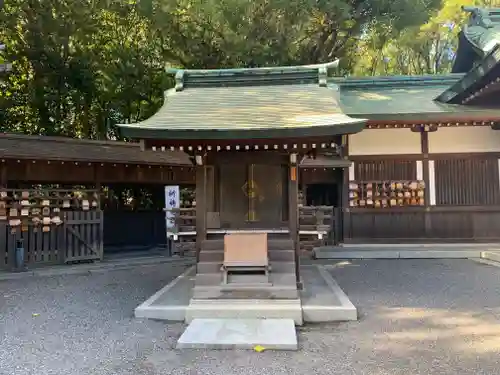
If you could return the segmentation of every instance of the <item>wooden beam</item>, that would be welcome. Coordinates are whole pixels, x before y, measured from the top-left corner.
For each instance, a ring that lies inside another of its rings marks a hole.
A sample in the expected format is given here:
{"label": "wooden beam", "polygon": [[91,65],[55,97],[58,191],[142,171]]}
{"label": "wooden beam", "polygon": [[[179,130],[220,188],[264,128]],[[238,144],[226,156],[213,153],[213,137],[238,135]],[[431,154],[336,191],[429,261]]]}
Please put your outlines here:
{"label": "wooden beam", "polygon": [[[341,198],[341,205],[337,210],[341,209],[341,212],[335,216],[334,230],[340,233],[334,233],[334,240],[337,242],[343,242],[349,235],[350,230],[349,225],[350,221],[349,200],[349,192],[350,174],[351,168],[343,168],[341,172],[342,174]],[[349,158],[349,135],[343,136],[342,145],[343,155],[346,160],[350,159]],[[352,167],[354,172],[354,161]]]}
{"label": "wooden beam", "polygon": [[291,238],[294,244],[295,256],[295,268],[297,285],[300,286],[300,246],[298,230],[299,225],[298,220],[299,220],[298,213],[298,176],[299,170],[297,163],[298,156],[295,153],[295,160],[292,160],[292,156],[290,156],[289,168],[288,189],[289,221],[289,230]]}
{"label": "wooden beam", "polygon": [[430,200],[429,190],[430,184],[429,154],[429,141],[428,132],[422,129],[421,134],[421,151],[423,160],[422,161],[422,177],[424,181],[425,185],[424,196],[424,203],[426,214],[424,215],[425,225],[425,232],[430,233],[432,226],[431,215],[429,214]]}
{"label": "wooden beam", "polygon": [[204,163],[206,158],[202,158],[203,162],[201,165],[196,165],[195,169],[196,171],[196,191],[195,195],[196,203],[196,252],[197,263],[199,260],[199,254],[201,250],[202,243],[206,238],[206,218],[207,214],[206,205],[206,191],[207,175],[206,166]]}
{"label": "wooden beam", "polygon": [[7,165],[5,162],[1,162],[0,165],[0,186],[7,187],[8,180],[7,179]]}

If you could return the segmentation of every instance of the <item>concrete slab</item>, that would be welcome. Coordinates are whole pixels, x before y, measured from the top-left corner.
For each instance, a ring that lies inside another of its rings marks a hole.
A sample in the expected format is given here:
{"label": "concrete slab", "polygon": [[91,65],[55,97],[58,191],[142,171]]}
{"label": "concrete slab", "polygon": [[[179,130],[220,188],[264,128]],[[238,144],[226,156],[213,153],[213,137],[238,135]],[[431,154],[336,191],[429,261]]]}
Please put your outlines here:
{"label": "concrete slab", "polygon": [[177,349],[253,349],[257,346],[261,346],[265,349],[280,350],[298,350],[297,338],[294,321],[291,319],[195,319],[189,325],[179,339],[177,343]]}
{"label": "concrete slab", "polygon": [[384,251],[377,250],[361,251],[342,251],[330,249],[313,249],[313,257],[316,259],[399,259],[399,251],[392,250]]}
{"label": "concrete slab", "polygon": [[500,252],[488,251],[483,251],[485,252],[481,252],[480,257],[482,259],[484,259],[495,262],[500,262]]}
{"label": "concrete slab", "polygon": [[184,321],[194,285],[195,275],[195,266],[192,266],[166,286],[161,289],[135,309],[135,317],[140,318],[145,318],[172,321]]}
{"label": "concrete slab", "polygon": [[492,253],[498,252],[498,244],[420,244],[402,245],[388,244],[366,245],[351,245],[336,246],[330,246],[318,247],[313,249],[313,257],[317,259],[458,259],[477,258],[481,257],[481,253],[487,252]]}
{"label": "concrete slab", "polygon": [[485,252],[485,249],[495,249],[500,250],[500,243],[465,243],[460,243],[391,243],[383,244],[383,243],[345,244],[341,245],[342,248],[347,249],[356,249],[360,250],[373,249],[426,249],[458,249],[462,250],[477,249],[481,249]]}
{"label": "concrete slab", "polygon": [[195,275],[195,267],[190,268],[135,309],[135,317],[173,321],[190,322],[198,318],[210,318],[227,319],[231,318],[246,319],[254,318],[277,319],[291,319],[298,325],[309,322],[315,323],[357,320],[357,310],[333,278],[323,266],[313,265],[301,266],[301,273],[304,286],[304,290],[300,291],[300,299],[280,300],[195,300],[191,298]]}
{"label": "concrete slab", "polygon": [[198,318],[231,319],[292,319],[296,325],[303,325],[303,313],[300,299],[295,299],[191,299],[189,305],[186,310],[185,319],[187,324]]}
{"label": "concrete slab", "polygon": [[301,266],[301,274],[304,281],[304,288],[300,294],[302,305],[303,320],[306,322],[316,323],[342,321],[352,321],[357,320],[358,316],[356,307],[355,307],[330,274],[323,266]]}

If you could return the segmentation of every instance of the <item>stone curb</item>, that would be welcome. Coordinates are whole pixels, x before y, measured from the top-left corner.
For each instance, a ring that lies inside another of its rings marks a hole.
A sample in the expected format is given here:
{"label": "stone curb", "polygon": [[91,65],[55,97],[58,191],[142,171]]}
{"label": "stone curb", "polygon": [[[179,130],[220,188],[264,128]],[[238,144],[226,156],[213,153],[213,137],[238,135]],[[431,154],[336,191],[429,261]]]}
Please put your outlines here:
{"label": "stone curb", "polygon": [[500,253],[498,252],[485,251],[480,253],[480,258],[495,262],[500,263]]}
{"label": "stone curb", "polygon": [[435,250],[411,250],[401,251],[395,250],[381,251],[377,250],[351,251],[320,251],[316,250],[313,254],[314,258],[319,260],[326,259],[409,259],[457,259],[480,258],[481,250]]}
{"label": "stone curb", "polygon": [[495,267],[500,268],[500,263],[495,261],[487,260],[489,259],[479,258],[472,258],[471,260],[477,263],[482,264],[489,265]]}
{"label": "stone curb", "polygon": [[500,253],[496,252],[492,252],[486,251],[485,252],[481,252],[480,257],[473,259],[475,262],[492,266],[500,268]]}
{"label": "stone curb", "polygon": [[31,277],[45,277],[71,275],[83,275],[97,273],[102,273],[107,271],[124,270],[138,267],[153,266],[159,264],[169,263],[183,265],[190,265],[194,263],[194,258],[166,257],[160,257],[130,258],[119,259],[115,261],[103,262],[95,264],[85,264],[50,267],[43,268],[21,272],[8,272],[0,273],[0,281],[21,279]]}

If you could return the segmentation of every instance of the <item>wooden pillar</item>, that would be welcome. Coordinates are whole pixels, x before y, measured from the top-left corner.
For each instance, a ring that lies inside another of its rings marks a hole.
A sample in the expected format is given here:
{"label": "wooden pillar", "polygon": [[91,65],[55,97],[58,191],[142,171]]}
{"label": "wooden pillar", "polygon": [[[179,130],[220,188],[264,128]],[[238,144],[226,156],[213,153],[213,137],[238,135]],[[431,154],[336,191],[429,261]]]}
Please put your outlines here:
{"label": "wooden pillar", "polygon": [[299,233],[298,202],[298,179],[297,154],[291,154],[290,157],[289,170],[288,187],[289,223],[289,230],[292,241],[293,239],[295,253],[296,277],[297,284],[300,285],[300,250]]}
{"label": "wooden pillar", "polygon": [[[425,233],[427,234],[431,232],[432,226],[432,220],[430,212],[430,181],[429,158],[429,140],[427,128],[423,127],[421,129],[421,151],[423,159],[422,162],[422,167],[421,176],[417,176],[417,178],[422,178],[425,184],[424,197],[425,213],[424,217]],[[419,168],[417,168],[417,174],[419,174]]]}
{"label": "wooden pillar", "polygon": [[[333,234],[338,241],[343,243],[345,239],[349,237],[350,229],[350,217],[349,194],[349,184],[351,180],[355,180],[355,167],[353,161],[352,164],[349,168],[344,168],[342,171],[341,206],[341,214],[335,216],[336,220],[338,217],[342,221],[341,225],[336,225],[342,232],[342,234]],[[342,157],[347,160],[349,159],[349,135],[342,135]]]}
{"label": "wooden pillar", "polygon": [[7,165],[5,162],[1,162],[0,165],[0,187],[8,188],[7,187]]}
{"label": "wooden pillar", "polygon": [[196,155],[196,194],[195,198],[196,200],[196,258],[198,263],[202,242],[206,239],[206,171],[206,167],[204,164],[205,160],[200,155]]}

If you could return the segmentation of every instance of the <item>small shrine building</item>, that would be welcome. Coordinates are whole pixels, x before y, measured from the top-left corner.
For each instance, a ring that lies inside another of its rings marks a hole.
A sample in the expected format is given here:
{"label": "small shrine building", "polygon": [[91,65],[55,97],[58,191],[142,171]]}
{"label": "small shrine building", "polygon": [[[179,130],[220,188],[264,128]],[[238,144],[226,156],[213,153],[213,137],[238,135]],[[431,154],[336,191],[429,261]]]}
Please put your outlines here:
{"label": "small shrine building", "polygon": [[[497,93],[500,83],[500,41],[495,30],[500,29],[498,9],[466,8],[472,14],[469,23],[460,34],[460,42],[453,73],[446,75],[330,78],[327,73],[329,66],[217,70],[175,70],[177,86],[166,93],[165,104],[157,114],[142,123],[120,125],[125,136],[142,140],[144,147],[155,150],[181,150],[190,154],[194,164],[198,156],[204,165],[206,185],[205,209],[209,213],[204,228],[284,227],[290,206],[286,167],[282,160],[269,163],[279,153],[296,156],[299,206],[335,206],[334,243],[391,243],[471,241],[492,242],[500,240],[500,132],[500,104]],[[236,156],[246,168],[234,166]],[[231,163],[221,162],[226,157]]]}
{"label": "small shrine building", "polygon": [[143,122],[120,125],[123,136],[140,140],[145,148],[162,151],[179,150],[190,154],[196,170],[196,239],[198,263],[194,299],[217,298],[237,298],[242,283],[227,286],[221,279],[220,266],[225,256],[227,235],[234,233],[266,233],[270,261],[275,263],[268,284],[251,282],[245,290],[245,298],[281,298],[298,300],[297,285],[300,281],[299,268],[299,172],[298,167],[304,159],[328,152],[331,156],[330,165],[347,166],[343,154],[346,136],[361,131],[365,125],[365,120],[351,118],[340,111],[335,91],[328,89],[327,72],[330,64],[313,66],[212,70],[177,70],[176,75],[176,87],[166,92],[165,104],[158,113]]}

